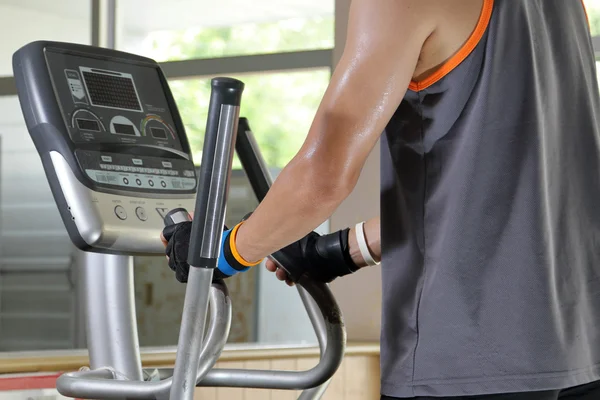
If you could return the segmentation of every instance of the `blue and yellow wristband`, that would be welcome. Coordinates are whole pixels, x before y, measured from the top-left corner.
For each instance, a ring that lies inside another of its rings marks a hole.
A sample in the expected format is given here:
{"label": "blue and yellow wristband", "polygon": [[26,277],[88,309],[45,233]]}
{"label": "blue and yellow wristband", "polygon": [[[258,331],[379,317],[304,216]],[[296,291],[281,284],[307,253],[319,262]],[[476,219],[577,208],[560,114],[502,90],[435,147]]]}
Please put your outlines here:
{"label": "blue and yellow wristband", "polygon": [[252,263],[243,259],[237,250],[235,242],[237,232],[243,221],[234,227],[234,228],[224,232],[222,238],[222,245],[217,267],[221,273],[229,277],[234,275],[240,272],[244,272],[248,270],[252,267],[260,264],[262,260]]}

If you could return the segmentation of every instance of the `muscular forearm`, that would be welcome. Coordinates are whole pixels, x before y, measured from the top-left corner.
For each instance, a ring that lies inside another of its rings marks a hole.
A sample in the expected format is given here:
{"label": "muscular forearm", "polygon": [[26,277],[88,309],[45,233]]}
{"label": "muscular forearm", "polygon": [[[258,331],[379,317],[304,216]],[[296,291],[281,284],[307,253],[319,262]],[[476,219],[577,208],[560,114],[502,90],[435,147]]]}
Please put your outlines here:
{"label": "muscular forearm", "polygon": [[247,221],[239,228],[236,238],[236,246],[241,257],[250,262],[261,259],[298,240],[327,220],[339,205],[349,193],[350,189],[340,185],[335,185],[336,180],[323,175],[310,172],[312,162],[305,159],[301,156],[297,156],[280,174],[265,198]]}
{"label": "muscular forearm", "polygon": [[419,0],[374,2],[367,0],[353,0],[345,49],[315,116],[307,137],[299,153],[283,171],[253,215],[239,228],[235,241],[239,255],[249,262],[259,260],[300,239],[327,219],[354,187],[367,158],[405,94],[418,61],[422,45],[433,30],[433,24],[417,18],[422,11]]}
{"label": "muscular forearm", "polygon": [[[369,219],[364,225],[364,231],[368,249],[371,255],[376,261],[380,261],[381,257],[380,225],[380,217]],[[350,229],[349,238],[349,251],[353,261],[360,268],[367,266],[365,261],[361,254],[356,237],[355,227]]]}

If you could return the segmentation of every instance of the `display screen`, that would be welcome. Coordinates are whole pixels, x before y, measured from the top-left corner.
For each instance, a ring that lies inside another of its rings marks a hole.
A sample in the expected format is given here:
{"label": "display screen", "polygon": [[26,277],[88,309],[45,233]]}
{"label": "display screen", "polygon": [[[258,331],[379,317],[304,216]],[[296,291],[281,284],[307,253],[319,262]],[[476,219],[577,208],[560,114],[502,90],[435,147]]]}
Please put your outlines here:
{"label": "display screen", "polygon": [[84,130],[92,131],[96,131],[98,132],[100,131],[100,127],[97,121],[86,119],[77,118],[76,120],[78,128]]}
{"label": "display screen", "polygon": [[165,130],[161,128],[157,128],[151,127],[153,128],[150,128],[152,136],[155,138],[160,139],[167,139],[167,134]]}
{"label": "display screen", "polygon": [[[92,57],[60,51],[55,51],[50,48],[45,53],[54,88],[69,136],[74,143],[97,144],[125,144],[129,150],[132,146],[157,146],[180,151],[189,149],[183,147],[184,133],[179,116],[173,113],[177,106],[171,102],[168,85],[163,85],[163,77],[158,66],[148,62],[141,63],[119,58],[103,57],[104,51]],[[96,50],[90,49],[94,55]]]}
{"label": "display screen", "polygon": [[87,90],[93,105],[108,107],[119,109],[142,111],[132,77],[128,74],[116,73],[113,74],[96,72],[92,69],[82,68],[82,72]]}
{"label": "display screen", "polygon": [[114,131],[119,134],[122,134],[136,136],[135,131],[133,125],[121,124],[116,123],[112,126],[114,126]]}

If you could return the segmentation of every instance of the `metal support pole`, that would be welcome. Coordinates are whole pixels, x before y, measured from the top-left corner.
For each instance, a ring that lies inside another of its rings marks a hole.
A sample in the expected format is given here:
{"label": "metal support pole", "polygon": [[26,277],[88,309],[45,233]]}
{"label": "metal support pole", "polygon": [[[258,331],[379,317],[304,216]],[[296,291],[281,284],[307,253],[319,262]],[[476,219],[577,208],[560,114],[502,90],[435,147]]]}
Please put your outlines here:
{"label": "metal support pole", "polygon": [[107,367],[115,371],[116,379],[124,379],[136,381],[142,381],[142,374],[137,327],[134,294],[133,269],[133,257],[112,255],[78,251],[77,256],[77,263],[80,269],[80,275],[85,289],[84,299],[87,312],[86,319],[86,332],[91,369]]}
{"label": "metal support pole", "polygon": [[199,367],[208,302],[208,296],[213,274],[220,252],[220,247],[225,217],[225,210],[238,122],[240,101],[244,85],[241,81],[225,78],[216,78],[212,80],[212,88],[198,189],[196,200],[196,207],[191,230],[190,248],[188,258],[190,268],[183,312],[170,398],[180,400],[192,400],[196,381],[196,375]]}

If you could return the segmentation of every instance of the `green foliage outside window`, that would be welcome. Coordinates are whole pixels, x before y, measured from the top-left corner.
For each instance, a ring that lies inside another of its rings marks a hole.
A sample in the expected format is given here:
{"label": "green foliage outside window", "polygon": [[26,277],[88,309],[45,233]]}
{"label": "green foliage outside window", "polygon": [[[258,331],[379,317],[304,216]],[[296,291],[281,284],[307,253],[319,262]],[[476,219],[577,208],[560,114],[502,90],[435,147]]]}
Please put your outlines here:
{"label": "green foliage outside window", "polygon": [[[281,168],[287,164],[300,148],[307,134],[315,112],[329,80],[329,70],[323,70],[286,73],[239,76],[233,76],[246,84],[242,99],[241,116],[248,118],[251,127],[267,164],[272,167]],[[192,146],[195,163],[200,161],[210,94],[210,79],[173,80],[170,85],[186,127],[186,132]],[[239,168],[239,163],[235,159],[234,168]]]}
{"label": "green foliage outside window", "polygon": [[[266,162],[272,167],[281,168],[287,164],[303,143],[319,103],[327,86],[330,70],[326,69],[293,72],[256,74],[234,77],[244,82],[246,86],[242,99],[241,116],[248,118]],[[188,30],[179,32],[156,32],[151,35],[153,51],[149,56],[161,61],[197,58],[209,58],[226,56],[333,47],[333,16],[226,27]],[[200,162],[210,93],[210,78],[171,81],[170,85],[182,116],[193,149],[195,163]],[[235,159],[233,168],[240,167]]]}
{"label": "green foliage outside window", "polygon": [[[298,150],[305,138],[329,79],[329,69],[310,71],[256,74],[235,77],[247,84],[242,101],[241,115],[248,118],[267,163],[272,167],[283,168]],[[152,50],[149,56],[161,61],[178,60],[196,58],[209,58],[310,49],[333,48],[333,16],[265,23],[249,24],[227,27],[189,29],[182,31],[156,32],[151,34]],[[192,145],[195,161],[200,162],[210,91],[210,79],[175,80],[170,83]],[[600,1],[586,0],[592,35],[600,35]],[[236,159],[233,167],[240,167]]]}
{"label": "green foliage outside window", "polygon": [[292,51],[333,48],[334,21],[332,16],[325,17],[299,18],[275,22],[247,24],[225,27],[198,28],[181,31],[155,32],[150,35],[153,50],[149,56],[159,61],[172,61],[195,58],[211,58],[255,54],[262,54]]}
{"label": "green foliage outside window", "polygon": [[591,4],[587,4],[590,2],[586,2],[587,6],[587,12],[592,36],[600,35],[600,9],[595,3]]}

